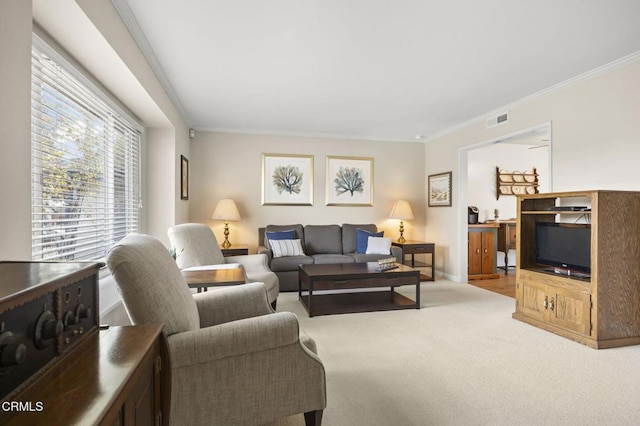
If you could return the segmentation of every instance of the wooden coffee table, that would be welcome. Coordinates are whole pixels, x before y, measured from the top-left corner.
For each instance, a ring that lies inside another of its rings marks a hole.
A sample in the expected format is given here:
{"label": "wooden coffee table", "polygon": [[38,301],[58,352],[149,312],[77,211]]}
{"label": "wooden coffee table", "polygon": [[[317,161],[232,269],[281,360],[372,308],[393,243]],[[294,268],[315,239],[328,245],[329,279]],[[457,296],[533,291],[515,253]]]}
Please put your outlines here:
{"label": "wooden coffee table", "polygon": [[[379,271],[377,261],[372,263],[322,264],[299,265],[299,299],[311,317],[318,315],[378,311],[402,309],[420,309],[420,271],[404,265],[397,264],[397,268],[385,271]],[[395,292],[395,287],[404,285],[415,285],[416,289],[415,301]],[[351,292],[337,291],[350,289],[368,289],[360,292]],[[374,288],[387,288],[391,289],[379,290],[367,290]],[[314,293],[322,290],[322,294]]]}

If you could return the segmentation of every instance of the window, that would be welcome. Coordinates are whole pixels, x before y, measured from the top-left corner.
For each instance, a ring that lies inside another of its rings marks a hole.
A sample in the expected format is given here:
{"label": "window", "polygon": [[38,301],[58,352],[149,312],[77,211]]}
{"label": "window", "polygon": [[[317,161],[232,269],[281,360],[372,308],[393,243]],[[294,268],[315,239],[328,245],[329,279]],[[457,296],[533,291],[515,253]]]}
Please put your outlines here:
{"label": "window", "polygon": [[120,111],[87,80],[69,66],[60,56],[38,39],[34,39],[32,54],[32,184],[32,260],[96,260],[105,256],[108,249],[127,234],[139,231],[140,189],[140,145],[141,133],[137,124]]}

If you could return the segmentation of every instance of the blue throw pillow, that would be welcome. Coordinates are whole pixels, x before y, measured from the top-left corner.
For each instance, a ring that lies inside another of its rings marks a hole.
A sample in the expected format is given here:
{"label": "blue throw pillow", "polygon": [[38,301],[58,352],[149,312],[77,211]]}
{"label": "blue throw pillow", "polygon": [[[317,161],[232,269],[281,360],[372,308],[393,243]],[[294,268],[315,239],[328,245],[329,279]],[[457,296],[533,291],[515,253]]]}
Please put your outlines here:
{"label": "blue throw pillow", "polygon": [[367,250],[368,240],[369,237],[383,237],[384,231],[376,233],[372,233],[367,231],[360,228],[356,228],[356,253],[365,254]]}
{"label": "blue throw pillow", "polygon": [[283,231],[277,231],[265,232],[265,233],[267,240],[291,240],[295,239],[295,230],[287,230]]}

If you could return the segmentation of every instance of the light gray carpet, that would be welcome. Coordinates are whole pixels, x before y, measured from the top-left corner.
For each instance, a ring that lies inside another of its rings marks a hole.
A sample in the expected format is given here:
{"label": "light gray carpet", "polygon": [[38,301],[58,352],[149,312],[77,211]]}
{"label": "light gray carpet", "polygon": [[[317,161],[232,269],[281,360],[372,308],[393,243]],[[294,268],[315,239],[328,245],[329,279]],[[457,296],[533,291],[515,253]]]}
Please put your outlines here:
{"label": "light gray carpet", "polygon": [[[304,330],[316,340],[320,356],[326,368],[328,405],[323,418],[324,425],[567,425],[640,425],[640,346],[612,349],[596,350],[512,319],[515,303],[514,299],[472,286],[443,280],[422,284],[422,310],[412,310],[336,315],[309,318],[297,299],[297,293],[280,293],[277,310],[296,312]],[[301,414],[273,423],[279,426],[303,425]],[[413,299],[410,287],[400,291]]]}

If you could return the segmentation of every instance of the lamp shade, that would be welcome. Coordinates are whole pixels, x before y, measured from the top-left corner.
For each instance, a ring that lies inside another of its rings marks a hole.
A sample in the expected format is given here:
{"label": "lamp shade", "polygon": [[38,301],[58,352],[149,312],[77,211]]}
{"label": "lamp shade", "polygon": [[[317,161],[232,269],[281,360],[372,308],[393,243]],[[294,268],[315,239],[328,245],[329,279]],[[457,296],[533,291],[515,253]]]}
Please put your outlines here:
{"label": "lamp shade", "polygon": [[389,217],[393,219],[410,220],[415,219],[410,205],[407,201],[403,200],[399,200],[395,202]]}
{"label": "lamp shade", "polygon": [[223,199],[218,202],[216,207],[212,216],[212,219],[227,221],[236,221],[241,219],[237,208],[235,202],[231,199]]}

